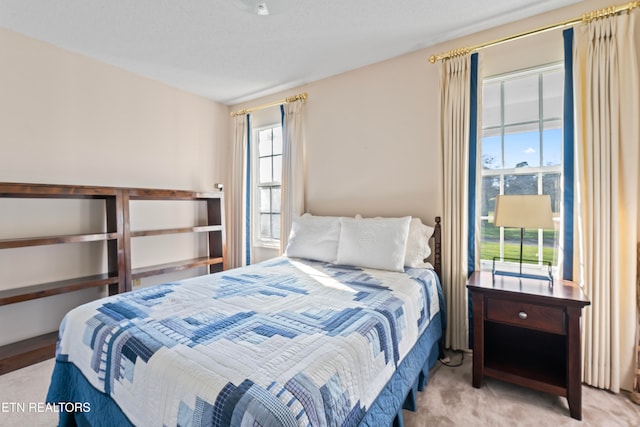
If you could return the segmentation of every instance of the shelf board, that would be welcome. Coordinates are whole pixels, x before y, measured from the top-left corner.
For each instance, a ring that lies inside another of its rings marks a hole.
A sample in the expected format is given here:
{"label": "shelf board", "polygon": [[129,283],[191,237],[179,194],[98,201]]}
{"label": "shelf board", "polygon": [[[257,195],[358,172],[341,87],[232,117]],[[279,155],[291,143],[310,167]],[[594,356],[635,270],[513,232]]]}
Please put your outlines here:
{"label": "shelf board", "polygon": [[73,198],[80,199],[84,198],[95,199],[101,199],[114,198],[119,192],[119,188],[109,187],[83,186],[68,185],[12,183],[2,182],[0,185],[0,197],[31,198]]}
{"label": "shelf board", "polygon": [[214,264],[223,264],[223,258],[221,257],[214,258],[204,257],[179,261],[137,268],[132,270],[132,279],[136,279],[178,271]]}
{"label": "shelf board", "polygon": [[54,244],[75,243],[79,243],[112,240],[117,239],[117,232],[110,232],[108,233],[96,233],[88,234],[66,235],[29,238],[7,239],[0,240],[0,249],[19,248],[24,247],[48,245]]}
{"label": "shelf board", "polygon": [[41,298],[84,289],[118,283],[119,279],[116,274],[101,274],[39,284],[17,288],[9,289],[0,291],[0,306],[20,302]]}
{"label": "shelf board", "polygon": [[147,230],[131,231],[130,233],[131,237],[140,237],[162,235],[185,233],[198,233],[203,232],[222,231],[222,225],[208,225],[206,226],[198,226],[178,228],[165,229],[151,230]]}
{"label": "shelf board", "polygon": [[510,370],[503,365],[493,368],[491,364],[487,364],[484,370],[485,376],[494,378],[543,392],[565,397],[567,396],[567,390],[566,383],[563,378],[556,377],[546,374],[542,371],[535,372],[535,376],[533,371],[526,372],[520,369]]}
{"label": "shelf board", "polygon": [[9,344],[0,347],[0,375],[49,359],[54,357],[58,334],[57,331]]}
{"label": "shelf board", "polygon": [[131,200],[199,200],[221,198],[223,193],[214,191],[210,192],[198,192],[182,190],[142,189],[144,188],[128,188],[126,190]]}

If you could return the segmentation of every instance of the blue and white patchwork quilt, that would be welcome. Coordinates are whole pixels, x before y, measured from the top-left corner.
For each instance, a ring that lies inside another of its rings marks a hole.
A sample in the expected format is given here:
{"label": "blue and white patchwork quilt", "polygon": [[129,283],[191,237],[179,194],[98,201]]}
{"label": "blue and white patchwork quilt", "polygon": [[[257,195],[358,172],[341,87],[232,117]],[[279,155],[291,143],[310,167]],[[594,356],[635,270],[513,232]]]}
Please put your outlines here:
{"label": "blue and white patchwork quilt", "polygon": [[[121,294],[86,304],[69,312],[62,322],[57,352],[57,364],[74,364],[91,386],[114,401],[132,424],[143,426],[356,426],[440,308],[437,279],[431,269],[408,269],[402,273],[335,265],[299,259],[281,257],[260,264]],[[63,380],[54,373],[52,391]]]}

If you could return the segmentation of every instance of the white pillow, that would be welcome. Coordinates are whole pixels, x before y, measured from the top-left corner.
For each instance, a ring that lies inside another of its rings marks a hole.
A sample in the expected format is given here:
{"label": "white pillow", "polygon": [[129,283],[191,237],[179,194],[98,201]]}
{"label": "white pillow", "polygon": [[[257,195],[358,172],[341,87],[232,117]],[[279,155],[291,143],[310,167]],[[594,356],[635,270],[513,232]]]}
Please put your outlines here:
{"label": "white pillow", "polygon": [[285,250],[285,255],[289,257],[296,257],[327,262],[332,263],[336,261],[339,237],[340,237],[340,217],[316,216],[305,214],[292,220],[292,226],[287,246]]}
{"label": "white pillow", "polygon": [[411,216],[401,218],[356,219],[346,218],[340,218],[341,226],[336,263],[378,269],[396,271],[403,271],[405,254]]}
{"label": "white pillow", "polygon": [[429,257],[431,250],[429,243],[429,239],[433,234],[434,228],[423,224],[420,218],[412,218],[410,224],[404,263],[405,267],[411,267],[424,268],[426,264],[425,264],[424,260]]}

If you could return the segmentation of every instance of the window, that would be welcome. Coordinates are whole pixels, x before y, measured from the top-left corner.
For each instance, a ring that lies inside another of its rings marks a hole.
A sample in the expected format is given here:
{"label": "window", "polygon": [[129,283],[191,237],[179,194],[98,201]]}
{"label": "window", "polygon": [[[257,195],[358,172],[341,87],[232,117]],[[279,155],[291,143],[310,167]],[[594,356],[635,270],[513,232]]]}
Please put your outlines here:
{"label": "window", "polygon": [[493,217],[497,194],[547,194],[551,196],[555,230],[525,230],[523,257],[530,260],[545,260],[557,265],[557,250],[558,232],[561,219],[560,210],[562,199],[562,165],[563,69],[561,65],[554,65],[488,79],[483,84],[483,103],[481,155],[481,191],[479,204],[481,224],[481,239],[480,256],[483,269],[487,268],[494,257],[519,258],[520,230],[493,226]]}
{"label": "window", "polygon": [[254,244],[264,246],[279,246],[280,235],[281,189],[282,165],[282,128],[279,124],[271,126],[257,129],[255,133],[253,150],[254,154],[254,193],[255,207],[253,215]]}

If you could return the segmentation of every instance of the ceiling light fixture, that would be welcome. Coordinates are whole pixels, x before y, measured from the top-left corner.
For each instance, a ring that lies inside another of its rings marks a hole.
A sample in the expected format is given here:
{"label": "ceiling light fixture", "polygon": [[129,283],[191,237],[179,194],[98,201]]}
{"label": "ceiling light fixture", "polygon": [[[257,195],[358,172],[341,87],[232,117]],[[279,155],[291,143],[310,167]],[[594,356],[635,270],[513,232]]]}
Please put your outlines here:
{"label": "ceiling light fixture", "polygon": [[230,0],[235,6],[250,16],[267,16],[270,18],[253,18],[255,19],[268,21],[277,15],[289,15],[292,8],[300,6],[299,3],[303,3],[302,1],[290,0]]}
{"label": "ceiling light fixture", "polygon": [[256,7],[256,12],[258,15],[265,16],[269,15],[269,10],[266,1],[258,1]]}

